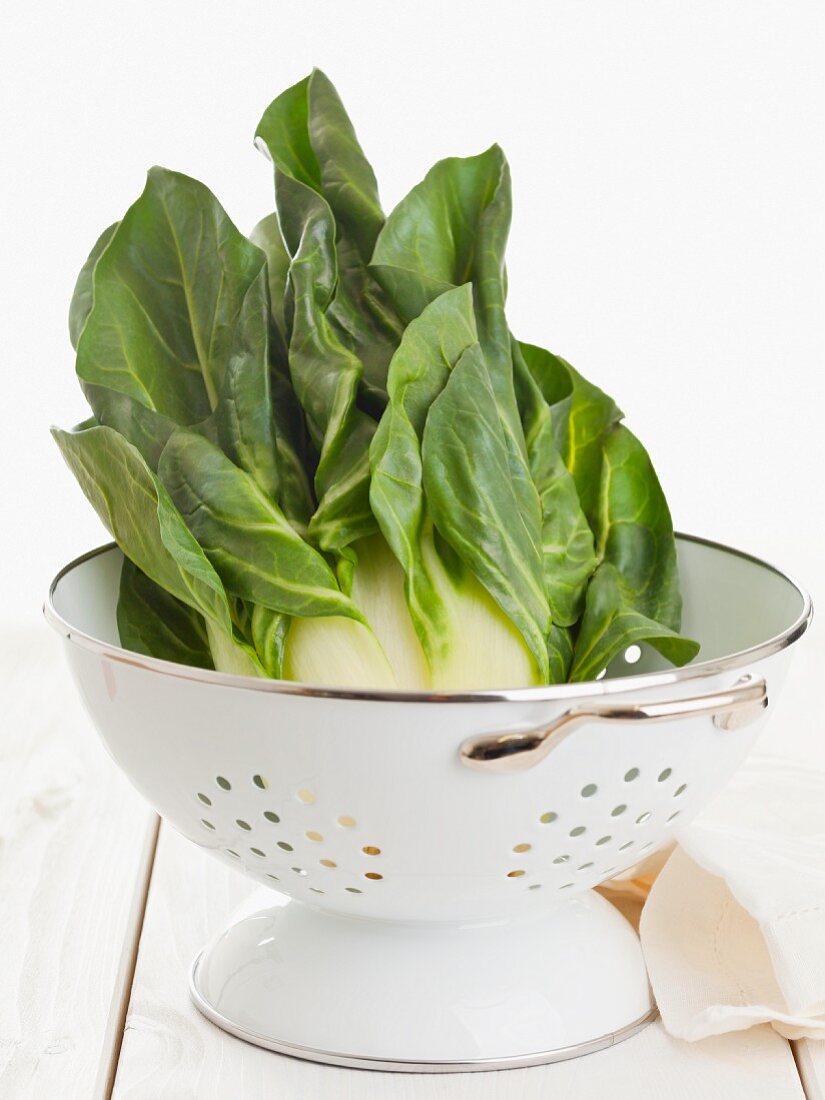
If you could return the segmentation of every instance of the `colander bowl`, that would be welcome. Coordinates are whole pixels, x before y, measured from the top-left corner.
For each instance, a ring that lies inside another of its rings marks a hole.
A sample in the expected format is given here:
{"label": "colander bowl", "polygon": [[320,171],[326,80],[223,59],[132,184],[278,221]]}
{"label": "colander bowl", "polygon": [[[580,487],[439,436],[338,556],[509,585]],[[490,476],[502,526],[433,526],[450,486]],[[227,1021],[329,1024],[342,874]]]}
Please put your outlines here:
{"label": "colander bowl", "polygon": [[703,644],[699,661],[683,669],[666,668],[654,651],[632,646],[597,681],[528,689],[435,694],[352,691],[238,677],[177,665],[129,652],[119,645],[115,613],[122,556],[110,544],[67,565],[52,584],[45,615],[64,637],[67,657],[86,707],[112,757],[165,819],[191,840],[262,886],[197,958],[191,976],[192,997],[203,1013],[226,1030],[270,1049],[337,1064],[417,1071],[488,1069],[553,1061],[599,1049],[634,1034],[655,1015],[638,938],[622,916],[592,889],[668,843],[722,788],[749,751],[776,699],[791,651],[812,617],[809,596],[782,572],[752,557],[705,540],[678,536],[686,631]]}

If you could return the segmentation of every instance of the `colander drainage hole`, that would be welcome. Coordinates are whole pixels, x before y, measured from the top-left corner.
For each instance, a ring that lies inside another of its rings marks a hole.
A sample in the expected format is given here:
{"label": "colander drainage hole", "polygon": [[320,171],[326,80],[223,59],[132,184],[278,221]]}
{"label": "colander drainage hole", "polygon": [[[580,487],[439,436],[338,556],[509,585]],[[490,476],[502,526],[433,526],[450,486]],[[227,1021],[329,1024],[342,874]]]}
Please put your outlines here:
{"label": "colander drainage hole", "polygon": [[599,838],[596,842],[596,846],[602,846],[610,842],[612,835],[606,835]]}
{"label": "colander drainage hole", "polygon": [[584,871],[593,867],[595,862],[591,862],[587,862],[583,864],[578,867],[578,871]]}
{"label": "colander drainage hole", "polygon": [[203,826],[211,831],[215,831],[215,825],[211,822],[206,819],[201,819],[201,823]]}
{"label": "colander drainage hole", "polygon": [[379,873],[373,872],[368,872],[363,876],[367,879],[375,881],[381,880],[383,879],[383,875]]}
{"label": "colander drainage hole", "polygon": [[369,856],[377,856],[381,854],[381,849],[375,846],[371,845],[367,845],[362,848],[363,853]]}
{"label": "colander drainage hole", "polygon": [[641,846],[639,850],[643,852],[644,851],[648,850],[654,846],[652,842],[648,842]]}
{"label": "colander drainage hole", "polygon": [[308,872],[302,868],[293,866],[291,869],[292,871],[300,876],[307,876]]}
{"label": "colander drainage hole", "polygon": [[307,805],[314,804],[316,800],[315,794],[310,790],[306,788],[301,788],[295,793],[298,800]]}
{"label": "colander drainage hole", "polygon": [[611,812],[611,816],[615,817],[619,816],[624,813],[627,809],[627,804],[620,804],[613,808]]}
{"label": "colander drainage hole", "polygon": [[226,853],[231,856],[237,859],[241,859],[239,855],[236,851],[228,849],[225,849]]}
{"label": "colander drainage hole", "polygon": [[598,789],[597,785],[593,783],[589,783],[581,789],[580,793],[582,798],[589,798],[593,796],[597,793]]}
{"label": "colander drainage hole", "polygon": [[624,776],[624,782],[630,782],[635,781],[639,777],[640,773],[639,768],[633,767],[626,772]]}
{"label": "colander drainage hole", "polygon": [[635,842],[631,840],[619,846],[619,851],[624,851],[628,849],[633,846]]}
{"label": "colander drainage hole", "polygon": [[523,876],[525,873],[525,869],[515,869],[508,872],[507,875],[508,878],[515,878]]}
{"label": "colander drainage hole", "polygon": [[553,859],[553,864],[561,864],[569,862],[570,856],[566,854],[565,855],[561,855]]}
{"label": "colander drainage hole", "polygon": [[221,776],[217,776],[215,781],[218,787],[225,791],[231,790],[231,783],[225,777]]}
{"label": "colander drainage hole", "polygon": [[674,819],[680,815],[680,811],[676,811],[667,818],[667,823],[671,823]]}
{"label": "colander drainage hole", "polygon": [[582,826],[576,826],[570,831],[569,836],[573,837],[577,837],[583,835],[586,831],[586,827]]}
{"label": "colander drainage hole", "polygon": [[247,831],[251,831],[251,825],[245,821],[241,819],[236,819],[236,825],[242,829]]}
{"label": "colander drainage hole", "polygon": [[650,819],[652,815],[650,811],[646,811],[639,815],[636,819],[636,824],[639,825],[646,823]]}
{"label": "colander drainage hole", "polygon": [[356,820],[351,815],[340,815],[337,820],[338,825],[344,828],[354,828],[357,824]]}
{"label": "colander drainage hole", "polygon": [[322,859],[318,862],[326,868],[333,869],[337,867],[337,864],[333,861],[329,859]]}
{"label": "colander drainage hole", "polygon": [[208,806],[212,806],[212,801],[205,793],[198,792],[197,797],[204,805]]}
{"label": "colander drainage hole", "polygon": [[515,845],[512,850],[516,853],[523,853],[531,850],[532,846],[531,844],[526,842],[522,842]]}
{"label": "colander drainage hole", "polygon": [[272,880],[276,881],[280,881],[280,879],[276,875],[269,873],[267,873],[266,877],[270,878]]}
{"label": "colander drainage hole", "polygon": [[349,887],[345,887],[346,891],[352,893],[357,894],[361,894],[362,892],[359,888]]}
{"label": "colander drainage hole", "polygon": [[559,889],[560,890],[571,888],[574,884],[571,882],[572,883],[567,883],[560,886]]}
{"label": "colander drainage hole", "polygon": [[263,815],[266,820],[271,823],[276,824],[280,823],[280,818],[278,814],[272,811],[264,811]]}
{"label": "colander drainage hole", "polygon": [[260,774],[256,774],[252,777],[252,781],[255,786],[262,790],[267,790],[269,787],[268,779]]}
{"label": "colander drainage hole", "polygon": [[266,853],[260,849],[256,847],[250,847],[250,851],[255,855],[260,858],[266,858]]}
{"label": "colander drainage hole", "polygon": [[322,842],[324,838],[322,834],[316,831],[312,830],[307,830],[305,835],[309,840],[317,843]]}
{"label": "colander drainage hole", "polygon": [[657,780],[660,783],[665,781],[671,776],[672,772],[671,768],[667,767],[658,775]]}
{"label": "colander drainage hole", "polygon": [[315,892],[317,894],[324,894],[324,890],[321,889],[316,887],[311,887],[309,888],[311,892]]}
{"label": "colander drainage hole", "polygon": [[549,824],[557,820],[558,816],[556,812],[549,811],[542,814],[539,819],[542,824]]}
{"label": "colander drainage hole", "polygon": [[679,797],[684,793],[687,788],[687,784],[681,784],[674,792],[673,797]]}
{"label": "colander drainage hole", "polygon": [[542,888],[542,884],[538,883],[535,883],[528,886],[528,890],[534,891]]}
{"label": "colander drainage hole", "polygon": [[288,843],[284,841],[277,842],[277,846],[281,849],[289,852],[293,851],[293,846]]}

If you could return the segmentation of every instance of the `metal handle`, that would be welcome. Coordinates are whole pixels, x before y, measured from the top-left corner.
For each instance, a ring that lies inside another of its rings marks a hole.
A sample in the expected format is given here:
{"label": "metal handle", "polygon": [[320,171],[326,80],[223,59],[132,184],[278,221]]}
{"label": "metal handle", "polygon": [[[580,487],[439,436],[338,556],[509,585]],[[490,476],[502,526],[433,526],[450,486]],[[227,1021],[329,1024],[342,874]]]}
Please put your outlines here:
{"label": "metal handle", "polygon": [[523,732],[507,732],[472,738],[462,744],[459,751],[462,762],[468,767],[482,771],[504,773],[525,770],[536,765],[579,725],[594,722],[624,722],[633,721],[660,722],[687,717],[712,716],[716,726],[725,730],[739,729],[754,721],[769,704],[765,680],[748,675],[726,690],[690,698],[646,703],[617,703],[597,701],[572,707],[546,726]]}

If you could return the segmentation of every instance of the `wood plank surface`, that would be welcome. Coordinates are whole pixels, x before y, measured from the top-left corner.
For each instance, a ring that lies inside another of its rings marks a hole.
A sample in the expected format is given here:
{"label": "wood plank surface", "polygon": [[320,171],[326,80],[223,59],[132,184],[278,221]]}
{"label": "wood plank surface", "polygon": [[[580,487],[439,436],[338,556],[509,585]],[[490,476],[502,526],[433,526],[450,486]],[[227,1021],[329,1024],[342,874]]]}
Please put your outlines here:
{"label": "wood plank surface", "polygon": [[130,987],[139,927],[154,850],[157,819],[111,762],[86,717],[70,679],[57,638],[43,623],[41,628],[9,632],[0,643],[0,682],[4,711],[0,742],[0,1099],[5,1100],[94,1100],[108,1096],[122,1034],[124,1001]]}
{"label": "wood plank surface", "polygon": [[547,1100],[551,1097],[579,1100],[610,1096],[611,1100],[729,1100],[737,1095],[752,1100],[802,1100],[803,1093],[788,1043],[766,1026],[690,1045],[670,1038],[658,1023],[616,1048],[558,1065],[495,1073],[438,1075],[405,1075],[349,1070],[312,1064],[258,1049],[222,1032],[200,1016],[187,999],[187,972],[193,956],[251,890],[238,872],[217,863],[164,825],[161,831],[114,1092],[116,1100],[306,1100]]}

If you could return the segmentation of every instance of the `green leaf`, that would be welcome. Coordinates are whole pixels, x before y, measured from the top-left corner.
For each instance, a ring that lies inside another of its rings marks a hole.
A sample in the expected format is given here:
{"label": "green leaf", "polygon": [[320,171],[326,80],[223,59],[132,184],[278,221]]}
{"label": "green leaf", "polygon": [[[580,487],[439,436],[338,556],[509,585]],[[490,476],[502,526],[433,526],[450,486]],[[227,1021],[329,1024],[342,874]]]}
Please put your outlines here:
{"label": "green leaf", "polygon": [[556,446],[573,476],[582,508],[592,527],[595,523],[600,488],[604,439],[624,415],[610,396],[585,379],[566,361],[540,347],[520,342],[518,347],[525,363],[551,409]]}
{"label": "green leaf", "polygon": [[317,508],[313,492],[313,476],[318,462],[308,438],[304,414],[288,377],[278,369],[273,369],[271,379],[272,400],[279,471],[279,484],[278,501],[283,511],[296,530],[305,533],[310,519]]}
{"label": "green leaf", "polygon": [[675,544],[669,510],[646,450],[627,428],[617,424],[605,440],[596,532],[597,548],[601,562],[588,588],[585,610],[576,642],[571,678],[577,681],[595,678],[624,647],[637,642],[649,643],[670,661],[681,666],[698,653],[698,643],[678,635],[681,617],[681,602]]}
{"label": "green leaf", "polygon": [[[389,215],[375,246],[371,270],[390,295],[395,307],[407,323],[419,315],[427,304],[451,288],[473,280],[479,270],[495,281],[504,277],[500,260],[509,222],[509,173],[501,150],[494,146],[480,155],[466,158],[448,158],[438,162]],[[494,301],[504,292],[494,285],[491,289]],[[491,252],[495,256],[494,271],[487,270]]]}
{"label": "green leaf", "polygon": [[93,303],[93,274],[96,263],[110,241],[119,223],[113,223],[99,236],[78,276],[69,309],[69,330],[72,345],[76,350],[80,336]]}
{"label": "green leaf", "polygon": [[356,539],[372,534],[377,528],[369,506],[369,446],[376,427],[374,420],[359,408],[357,403],[362,367],[360,360],[339,342],[324,313],[335,281],[334,226],[325,201],[289,176],[279,178],[279,193],[289,194],[295,219],[286,230],[288,243],[295,251],[289,275],[294,304],[289,360],[292,383],[306,418],[311,439],[320,452],[314,480],[319,505],[309,524],[309,533],[323,550],[340,554]]}
{"label": "green leaf", "polygon": [[92,270],[93,304],[77,343],[77,372],[81,382],[116,391],[181,426],[205,422],[204,430],[270,493],[278,491],[270,398],[268,350],[269,306],[265,255],[238,232],[208,188],[188,177],[155,167],[149,172],[145,190],[117,226]]}
{"label": "green leaf", "polygon": [[169,437],[177,426],[174,421],[152,410],[125,394],[107,387],[87,383],[83,388],[86,397],[95,414],[98,423],[115,430],[137,449],[151,469],[156,472],[161,453]]}
{"label": "green leaf", "polygon": [[513,350],[516,384],[531,473],[541,504],[542,520],[541,537],[545,588],[554,624],[560,627],[574,625],[582,613],[587,585],[597,563],[593,534],[581,505],[573,476],[567,468],[557,447],[554,426],[554,413],[558,416],[558,403],[551,409],[544,397],[523,356],[520,345],[514,341]]}
{"label": "green leaf", "polygon": [[425,494],[436,528],[521,632],[545,681],[548,675],[546,640],[550,627],[550,615],[544,588],[540,540],[530,513],[525,514],[511,473],[506,436],[484,358],[478,346],[467,349],[452,371],[443,390],[432,404],[424,429],[422,451]]}
{"label": "green leaf", "polygon": [[117,609],[117,621],[121,644],[127,649],[154,657],[195,667],[214,668],[204,617],[151,580],[127,558],[123,561]]}
{"label": "green leaf", "polygon": [[537,540],[541,522],[540,504],[526,461],[526,446],[515,395],[510,337],[504,311],[506,291],[504,257],[511,216],[510,171],[501,149],[495,145],[479,156],[441,160],[390,214],[376,244],[372,271],[388,292],[398,312],[408,321],[419,315],[426,304],[452,287],[472,282],[475,313],[480,342],[503,429],[511,485],[524,520]]}
{"label": "green leaf", "polygon": [[568,681],[573,660],[574,652],[573,632],[568,628],[560,627],[554,624],[551,628],[547,642],[549,669],[549,683],[563,683]]}
{"label": "green leaf", "polygon": [[682,665],[692,660],[699,650],[699,643],[684,637],[652,618],[636,610],[638,595],[610,562],[606,561],[599,566],[588,588],[586,608],[577,640],[570,681],[594,680],[624,648],[635,643],[647,643],[675,665]]}
{"label": "green leaf", "polygon": [[288,366],[288,335],[285,304],[290,258],[283,240],[277,216],[272,214],[262,220],[252,231],[249,238],[266,253],[272,325],[270,331],[271,395],[279,475],[278,501],[287,518],[299,529],[304,530],[315,508],[311,474],[315,464],[310,454],[303,413],[291,385]]}
{"label": "green leaf", "polygon": [[67,461],[127,555],[119,617],[134,645],[227,670],[350,684],[445,689],[518,685],[594,677],[631,641],[646,642],[677,663],[692,658],[697,644],[681,637],[679,587],[671,519],[647,453],[624,427],[615,402],[556,355],[514,340],[507,325],[505,251],[511,216],[510,171],[501,149],[439,162],[385,220],[374,175],[334,86],[317,70],[274,100],[261,119],[255,141],[273,160],[277,209],[244,238],[206,187],[185,176],[154,168],[138,201],[98,239],[78,277],[68,319],[80,380],[95,415],[72,433],[54,432]]}
{"label": "green leaf", "polygon": [[390,214],[375,247],[371,270],[389,293],[397,310],[408,323],[420,314],[426,305],[452,287],[472,281],[479,339],[489,366],[492,384],[506,425],[517,440],[520,434],[513,390],[510,339],[504,311],[506,293],[504,255],[511,217],[511,190],[509,168],[501,149],[495,145],[480,155],[464,158],[447,158],[437,163]]}
{"label": "green leaf", "polygon": [[339,590],[334,574],[320,554],[303,541],[274,502],[265,495],[255,481],[203,437],[179,428],[171,437],[160,459],[159,475],[188,526],[229,592],[247,601],[293,616],[348,616],[359,620],[363,618],[349,599]]}
{"label": "green leaf", "polygon": [[374,173],[358,142],[352,124],[332,83],[318,70],[279,96],[264,113],[256,132],[256,143],[267,152],[275,166],[279,209],[288,245],[291,238],[286,227],[291,218],[289,196],[277,187],[277,176],[287,176],[317,194],[327,207],[334,224],[336,282],[326,307],[329,322],[336,336],[363,364],[362,386],[382,405],[387,367],[402,328],[384,293],[367,269],[384,218],[379,201]]}
{"label": "green leaf", "polygon": [[253,644],[267,674],[273,678],[281,678],[283,674],[283,665],[286,640],[291,620],[288,616],[261,605],[253,605],[250,625]]}
{"label": "green leaf", "polygon": [[283,240],[277,214],[272,213],[258,222],[249,235],[250,241],[265,253],[267,265],[267,278],[269,290],[271,319],[285,356],[288,339],[285,312],[285,299],[290,257]]}
{"label": "green leaf", "polygon": [[450,372],[466,350],[477,343],[470,285],[448,291],[433,302],[408,327],[390,365],[388,377],[389,404],[379,424],[370,449],[371,480],[370,504],[383,534],[405,573],[407,602],[413,623],[432,667],[437,667],[444,656],[444,649],[453,643],[448,618],[434,578],[430,575],[421,542],[431,527],[424,496],[421,444],[427,414],[435,398],[442,392]]}
{"label": "green leaf", "polygon": [[216,637],[224,635],[228,652],[238,650],[235,658],[248,674],[255,675],[262,671],[252,651],[236,636],[230,605],[223,584],[184,522],[163,485],[136,449],[114,430],[105,426],[96,426],[77,432],[67,432],[54,428],[52,434],[85,495],[126,556],[153,582],[209,620]]}

